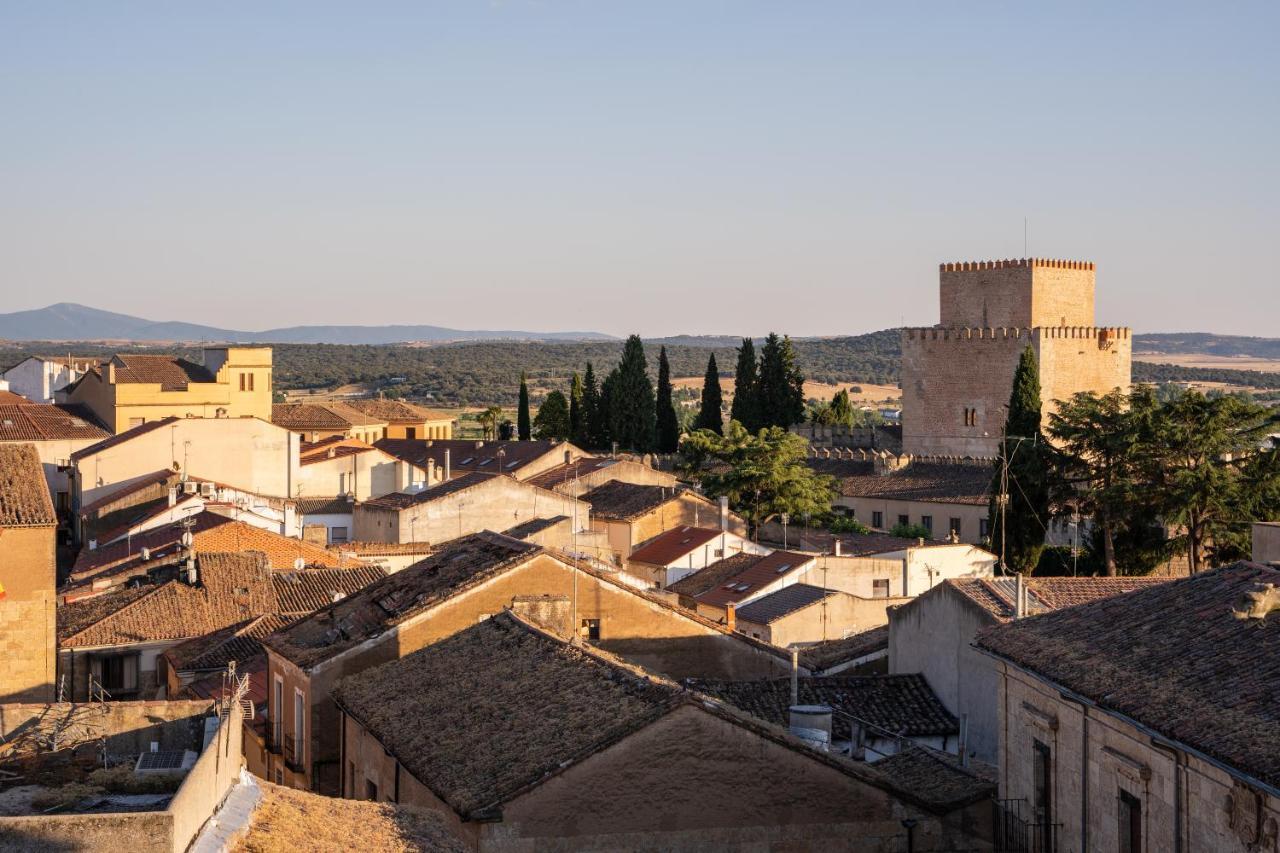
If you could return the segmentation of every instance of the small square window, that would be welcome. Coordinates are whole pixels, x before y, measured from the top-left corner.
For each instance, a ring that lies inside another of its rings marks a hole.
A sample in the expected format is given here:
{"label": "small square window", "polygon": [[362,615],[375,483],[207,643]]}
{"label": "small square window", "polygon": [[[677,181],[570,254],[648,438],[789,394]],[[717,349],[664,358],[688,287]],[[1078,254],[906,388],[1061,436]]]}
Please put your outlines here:
{"label": "small square window", "polygon": [[872,522],[871,526],[874,528],[879,529],[883,528],[883,513],[878,511],[872,511]]}
{"label": "small square window", "polygon": [[889,587],[890,581],[887,579],[873,579],[873,598],[885,598],[889,597]]}
{"label": "small square window", "polygon": [[580,635],[585,638],[592,641],[598,641],[600,638],[600,619],[583,619],[581,622]]}
{"label": "small square window", "polygon": [[898,517],[898,524],[904,526],[909,525],[909,516],[905,514],[899,514]]}
{"label": "small square window", "polygon": [[921,523],[924,528],[932,533],[933,527],[933,519],[931,515],[926,515],[921,517]]}

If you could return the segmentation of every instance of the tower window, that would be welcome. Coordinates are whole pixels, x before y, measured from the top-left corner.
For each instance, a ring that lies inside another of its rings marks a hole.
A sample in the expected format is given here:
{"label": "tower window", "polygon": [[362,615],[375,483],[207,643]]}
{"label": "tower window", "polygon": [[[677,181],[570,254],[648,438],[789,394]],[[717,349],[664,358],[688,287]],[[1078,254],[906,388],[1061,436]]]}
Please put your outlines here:
{"label": "tower window", "polygon": [[963,417],[964,425],[968,427],[976,426],[976,408],[970,408],[966,407],[963,411]]}

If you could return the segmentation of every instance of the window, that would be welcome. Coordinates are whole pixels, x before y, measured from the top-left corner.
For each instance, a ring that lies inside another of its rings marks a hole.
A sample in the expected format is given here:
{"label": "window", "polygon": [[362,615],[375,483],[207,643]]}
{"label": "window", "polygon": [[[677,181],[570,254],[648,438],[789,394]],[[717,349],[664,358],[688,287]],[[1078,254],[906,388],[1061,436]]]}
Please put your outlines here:
{"label": "window", "polygon": [[890,581],[887,579],[873,579],[873,598],[885,598],[889,597],[889,587]]}
{"label": "window", "polygon": [[140,426],[145,422],[145,418],[129,418],[129,428],[132,428]]}
{"label": "window", "polygon": [[344,526],[339,527],[333,527],[329,529],[329,544],[340,544],[348,542],[348,528]]}
{"label": "window", "polygon": [[724,558],[724,548],[718,548],[713,551],[714,557],[719,558]]}
{"label": "window", "polygon": [[[412,427],[406,427],[406,439],[416,439],[416,428]],[[384,428],[384,438],[386,431]]]}
{"label": "window", "polygon": [[1118,812],[1118,835],[1119,843],[1118,848],[1121,853],[1142,853],[1142,811],[1141,800],[1122,789],[1119,793]]}
{"label": "window", "polygon": [[283,728],[283,679],[277,675],[274,680],[273,700],[268,708],[268,715],[271,721],[273,730],[273,742],[277,750],[282,742]]}
{"label": "window", "polygon": [[138,691],[138,668],[139,656],[136,654],[98,655],[92,659],[91,670],[95,679],[108,693],[117,696]]}
{"label": "window", "polygon": [[883,527],[883,513],[878,511],[872,511],[872,522],[871,526],[874,528],[879,529]]}
{"label": "window", "polygon": [[933,519],[931,515],[925,515],[921,517],[921,523],[924,528],[930,532],[933,530]]}
{"label": "window", "polygon": [[294,719],[293,723],[295,759],[298,765],[302,766],[305,753],[305,705],[303,692],[295,689],[294,704]]}
{"label": "window", "polygon": [[251,373],[239,373],[239,379],[240,391],[244,392],[246,391],[250,392],[254,391],[254,375]]}
{"label": "window", "polygon": [[600,619],[583,619],[581,622],[581,628],[580,632],[581,636],[589,640],[596,641],[600,639]]}
{"label": "window", "polygon": [[976,426],[976,409],[966,407],[963,411],[963,420],[964,426],[969,427]]}
{"label": "window", "polygon": [[1051,750],[1048,745],[1038,740],[1033,740],[1033,792],[1032,803],[1035,822],[1044,827],[1046,844],[1044,850],[1052,851],[1052,835],[1050,827],[1052,823],[1052,767]]}
{"label": "window", "polygon": [[898,524],[902,526],[909,526],[909,516],[905,514],[898,514]]}
{"label": "window", "polygon": [[954,535],[957,539],[961,536],[962,526],[962,519],[955,517],[949,518],[949,532]]}
{"label": "window", "polygon": [[378,788],[377,784],[366,777],[365,784],[365,800],[378,801]]}
{"label": "window", "polygon": [[56,500],[57,510],[62,513],[68,512],[70,509],[70,502],[69,493],[61,491],[56,493]]}

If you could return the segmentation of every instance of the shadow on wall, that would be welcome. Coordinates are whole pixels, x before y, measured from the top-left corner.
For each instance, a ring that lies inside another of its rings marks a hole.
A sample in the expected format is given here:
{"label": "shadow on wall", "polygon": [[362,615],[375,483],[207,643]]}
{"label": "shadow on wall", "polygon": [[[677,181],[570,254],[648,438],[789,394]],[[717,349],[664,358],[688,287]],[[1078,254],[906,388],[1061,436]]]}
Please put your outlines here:
{"label": "shadow on wall", "polygon": [[789,662],[743,642],[723,634],[679,637],[602,639],[593,644],[606,651],[624,658],[632,663],[678,681],[687,678],[727,679],[737,680],[777,677],[790,674]]}
{"label": "shadow on wall", "polygon": [[0,853],[67,853],[86,849],[82,846],[61,840],[42,838],[38,833],[15,829],[0,829]]}

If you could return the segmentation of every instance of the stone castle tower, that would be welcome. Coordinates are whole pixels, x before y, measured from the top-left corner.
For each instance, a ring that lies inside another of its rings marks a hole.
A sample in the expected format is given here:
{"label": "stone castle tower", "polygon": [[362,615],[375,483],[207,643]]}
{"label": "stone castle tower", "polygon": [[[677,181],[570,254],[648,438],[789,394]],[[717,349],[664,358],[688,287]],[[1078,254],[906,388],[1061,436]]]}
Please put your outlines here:
{"label": "stone castle tower", "polygon": [[1130,329],[1094,327],[1095,268],[1093,262],[1031,259],[942,264],[940,268],[941,324],[931,328],[902,329],[902,392],[903,449],[905,453],[992,457],[997,452],[1016,365],[1025,347],[1031,345],[1038,358],[1046,423],[1055,402],[1082,391],[1105,393],[1117,388],[1127,391],[1130,384],[1131,342]]}

